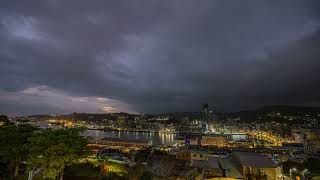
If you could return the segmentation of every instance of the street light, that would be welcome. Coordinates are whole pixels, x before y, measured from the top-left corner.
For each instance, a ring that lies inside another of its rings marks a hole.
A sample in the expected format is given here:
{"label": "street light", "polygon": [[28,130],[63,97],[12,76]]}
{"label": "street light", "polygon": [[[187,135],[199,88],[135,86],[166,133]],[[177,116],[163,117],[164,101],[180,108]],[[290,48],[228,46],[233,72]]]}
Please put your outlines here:
{"label": "street light", "polygon": [[296,168],[292,168],[288,171],[290,171],[290,179],[292,179],[292,172],[297,171],[297,169]]}
{"label": "street light", "polygon": [[297,171],[297,169],[295,168],[291,168],[290,171]]}

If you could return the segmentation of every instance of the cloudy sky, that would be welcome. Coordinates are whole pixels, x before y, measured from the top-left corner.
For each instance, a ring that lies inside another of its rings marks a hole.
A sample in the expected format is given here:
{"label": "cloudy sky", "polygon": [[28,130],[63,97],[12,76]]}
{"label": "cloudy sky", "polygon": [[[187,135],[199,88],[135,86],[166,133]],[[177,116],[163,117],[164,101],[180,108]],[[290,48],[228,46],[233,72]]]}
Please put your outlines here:
{"label": "cloudy sky", "polygon": [[67,113],[74,112],[152,112],[199,111],[203,102],[220,111],[234,111],[266,105],[281,104],[309,105],[320,106],[320,3],[316,0],[243,0],[239,1],[227,0],[116,0],[105,1],[77,0],[2,0],[0,7],[0,113],[17,114]]}

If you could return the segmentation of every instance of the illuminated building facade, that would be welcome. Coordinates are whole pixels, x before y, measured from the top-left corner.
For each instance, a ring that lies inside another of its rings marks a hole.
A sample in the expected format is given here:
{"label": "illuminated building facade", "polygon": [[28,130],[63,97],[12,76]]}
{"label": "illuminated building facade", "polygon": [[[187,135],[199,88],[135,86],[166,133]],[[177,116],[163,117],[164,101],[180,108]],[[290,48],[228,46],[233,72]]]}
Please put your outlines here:
{"label": "illuminated building facade", "polygon": [[202,136],[201,143],[202,146],[207,146],[222,147],[226,147],[227,145],[227,140],[226,136],[215,135],[211,135],[209,136]]}

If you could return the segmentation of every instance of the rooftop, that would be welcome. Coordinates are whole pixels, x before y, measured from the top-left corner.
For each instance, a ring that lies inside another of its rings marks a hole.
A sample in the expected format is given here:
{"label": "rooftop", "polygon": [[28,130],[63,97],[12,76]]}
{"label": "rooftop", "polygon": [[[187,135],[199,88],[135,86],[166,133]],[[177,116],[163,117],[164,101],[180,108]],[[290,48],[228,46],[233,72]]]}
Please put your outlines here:
{"label": "rooftop", "polygon": [[236,165],[233,159],[229,158],[221,158],[219,161],[220,164],[222,169],[223,169],[226,175],[226,177],[231,178],[242,178],[242,175],[240,171],[238,170]]}
{"label": "rooftop", "polygon": [[207,170],[220,169],[219,163],[219,159],[221,158],[215,157],[209,157],[207,161],[205,160],[192,160],[191,165],[193,167],[201,168]]}
{"label": "rooftop", "polygon": [[275,168],[279,166],[279,165],[275,163],[270,159],[266,157],[261,154],[249,152],[235,152],[233,153],[236,158],[240,163],[242,165],[251,167],[264,168]]}

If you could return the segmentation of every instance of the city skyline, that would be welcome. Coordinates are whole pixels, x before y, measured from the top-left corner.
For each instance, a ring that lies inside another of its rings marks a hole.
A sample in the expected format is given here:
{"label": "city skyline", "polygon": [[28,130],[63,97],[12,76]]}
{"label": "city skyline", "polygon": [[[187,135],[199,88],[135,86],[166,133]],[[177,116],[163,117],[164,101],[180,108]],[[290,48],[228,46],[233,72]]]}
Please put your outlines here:
{"label": "city skyline", "polygon": [[12,0],[3,2],[0,9],[0,113],[19,115],[30,114],[62,114],[76,112],[100,113],[117,112],[142,112],[151,113],[187,111],[201,111],[201,104],[207,103],[219,111],[238,111],[242,109],[252,109],[267,105],[287,105],[320,106],[320,78],[319,73],[320,59],[320,3],[315,0],[274,2],[268,1],[243,1],[239,2],[223,1],[205,1],[201,2],[187,1],[183,3],[176,1],[119,1],[115,2],[59,1],[24,2]]}

